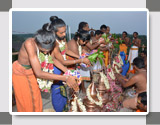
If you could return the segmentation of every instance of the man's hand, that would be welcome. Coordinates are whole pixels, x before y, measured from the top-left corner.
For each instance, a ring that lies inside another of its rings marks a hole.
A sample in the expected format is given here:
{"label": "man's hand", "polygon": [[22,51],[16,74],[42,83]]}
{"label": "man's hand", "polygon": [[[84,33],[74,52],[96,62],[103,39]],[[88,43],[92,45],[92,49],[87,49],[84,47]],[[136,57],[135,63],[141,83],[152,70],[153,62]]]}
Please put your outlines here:
{"label": "man's hand", "polygon": [[100,44],[105,44],[105,39],[104,38],[100,38],[99,41]]}
{"label": "man's hand", "polygon": [[79,79],[74,76],[68,76],[66,83],[69,87],[74,89],[74,91],[78,92],[79,91],[79,87],[77,82],[78,80]]}
{"label": "man's hand", "polygon": [[83,58],[83,63],[84,63],[90,66],[91,64],[88,58]]}

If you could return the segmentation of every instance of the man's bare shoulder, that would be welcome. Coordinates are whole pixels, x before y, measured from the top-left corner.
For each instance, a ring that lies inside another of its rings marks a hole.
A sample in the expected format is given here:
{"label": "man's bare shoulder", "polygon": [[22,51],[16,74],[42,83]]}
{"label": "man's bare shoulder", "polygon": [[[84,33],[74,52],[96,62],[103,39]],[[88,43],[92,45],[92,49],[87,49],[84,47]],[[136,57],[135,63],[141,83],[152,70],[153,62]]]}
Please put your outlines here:
{"label": "man's bare shoulder", "polygon": [[72,38],[69,42],[68,40],[68,44],[75,44],[77,42],[73,39]]}
{"label": "man's bare shoulder", "polygon": [[134,76],[137,81],[142,80],[144,77],[145,79],[144,73],[140,73],[142,72],[139,73]]}
{"label": "man's bare shoulder", "polygon": [[140,41],[142,40],[138,38],[137,40]]}
{"label": "man's bare shoulder", "polygon": [[125,38],[126,40],[130,40],[130,38],[128,37]]}
{"label": "man's bare shoulder", "polygon": [[26,47],[27,46],[32,46],[34,41],[34,39],[33,38],[29,38],[27,39],[26,39],[24,43]]}
{"label": "man's bare shoulder", "polygon": [[34,38],[28,38],[24,43],[25,48],[26,48],[30,50],[31,49],[35,49],[35,45]]}

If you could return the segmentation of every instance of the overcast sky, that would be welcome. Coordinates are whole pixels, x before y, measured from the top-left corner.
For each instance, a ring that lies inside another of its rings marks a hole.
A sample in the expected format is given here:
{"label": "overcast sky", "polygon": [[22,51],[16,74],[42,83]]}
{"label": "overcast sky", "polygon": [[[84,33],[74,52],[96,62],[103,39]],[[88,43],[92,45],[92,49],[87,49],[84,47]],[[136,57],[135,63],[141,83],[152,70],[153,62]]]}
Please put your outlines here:
{"label": "overcast sky", "polygon": [[29,33],[34,33],[39,29],[41,28],[44,23],[48,23],[49,21],[50,16],[57,16],[65,21],[66,24],[70,26],[72,34],[76,32],[78,28],[78,24],[82,21],[84,21],[88,23],[90,28],[99,29],[102,24],[104,24],[111,27],[111,31],[109,32],[114,33],[123,33],[121,32],[126,31],[130,34],[131,34],[135,31],[136,31],[141,35],[146,35],[147,33],[147,12],[143,11],[103,11],[99,12],[89,11],[81,12],[83,11],[70,11],[56,12],[52,11],[48,12],[42,11],[35,12],[31,11],[14,11],[12,17],[12,31],[17,31],[12,33],[20,32]]}

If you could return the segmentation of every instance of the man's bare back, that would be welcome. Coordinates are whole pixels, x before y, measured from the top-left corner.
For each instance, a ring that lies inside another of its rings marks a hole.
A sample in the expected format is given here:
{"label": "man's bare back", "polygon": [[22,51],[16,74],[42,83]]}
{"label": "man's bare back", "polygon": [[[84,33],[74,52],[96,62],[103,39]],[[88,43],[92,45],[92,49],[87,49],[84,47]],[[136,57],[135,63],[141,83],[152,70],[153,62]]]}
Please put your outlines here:
{"label": "man's bare back", "polygon": [[145,92],[147,89],[147,73],[145,69],[144,71],[142,71],[135,75],[135,80],[136,78],[135,82],[136,81],[135,85],[136,87],[136,93],[138,93]]}
{"label": "man's bare back", "polygon": [[28,39],[23,43],[18,56],[18,61],[20,64],[27,65],[31,65],[29,60],[28,53],[27,53],[25,45],[28,44],[32,45],[33,47],[34,45],[35,51],[36,54],[36,44],[34,40],[34,38],[30,38]]}

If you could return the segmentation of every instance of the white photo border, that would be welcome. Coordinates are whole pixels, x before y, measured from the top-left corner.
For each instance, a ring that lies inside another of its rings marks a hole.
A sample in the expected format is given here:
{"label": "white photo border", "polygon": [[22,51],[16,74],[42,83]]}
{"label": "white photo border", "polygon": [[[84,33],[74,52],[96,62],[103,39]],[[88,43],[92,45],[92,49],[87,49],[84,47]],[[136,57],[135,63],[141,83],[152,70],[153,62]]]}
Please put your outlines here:
{"label": "white photo border", "polygon": [[[149,112],[149,10],[146,8],[11,8],[9,11],[9,113],[12,115],[147,115]],[[15,11],[13,12],[18,11],[47,11],[45,12],[50,11],[107,11],[105,12],[112,11],[131,11],[135,12],[140,11],[146,11],[147,13],[147,112],[12,112],[12,12]]]}

